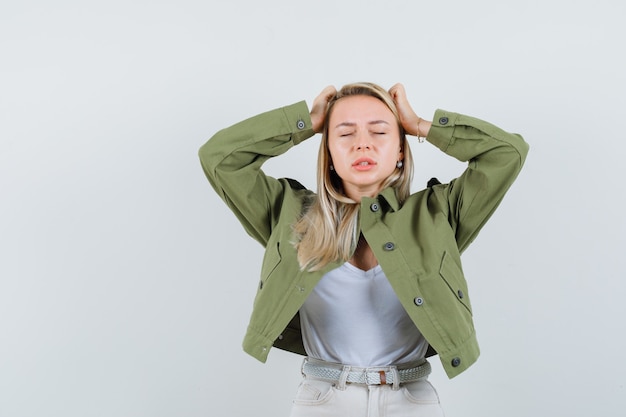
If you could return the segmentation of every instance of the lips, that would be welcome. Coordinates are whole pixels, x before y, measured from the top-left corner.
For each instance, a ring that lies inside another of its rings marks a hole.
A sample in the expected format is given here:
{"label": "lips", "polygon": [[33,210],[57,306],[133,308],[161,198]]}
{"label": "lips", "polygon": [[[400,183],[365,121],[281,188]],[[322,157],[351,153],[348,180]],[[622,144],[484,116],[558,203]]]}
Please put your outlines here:
{"label": "lips", "polygon": [[352,167],[358,170],[366,170],[370,169],[376,165],[377,163],[373,159],[364,157],[356,160],[352,163]]}

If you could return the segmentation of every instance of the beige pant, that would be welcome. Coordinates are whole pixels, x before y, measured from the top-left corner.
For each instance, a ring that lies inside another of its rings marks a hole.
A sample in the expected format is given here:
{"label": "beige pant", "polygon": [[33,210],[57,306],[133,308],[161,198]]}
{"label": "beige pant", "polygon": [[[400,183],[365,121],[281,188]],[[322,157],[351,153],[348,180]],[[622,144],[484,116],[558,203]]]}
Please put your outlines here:
{"label": "beige pant", "polygon": [[342,385],[312,378],[304,378],[298,389],[291,412],[291,417],[408,417],[412,416],[421,417],[443,417],[444,413],[440,405],[438,394],[427,378],[401,385],[395,389],[392,385],[378,385],[348,384]]}

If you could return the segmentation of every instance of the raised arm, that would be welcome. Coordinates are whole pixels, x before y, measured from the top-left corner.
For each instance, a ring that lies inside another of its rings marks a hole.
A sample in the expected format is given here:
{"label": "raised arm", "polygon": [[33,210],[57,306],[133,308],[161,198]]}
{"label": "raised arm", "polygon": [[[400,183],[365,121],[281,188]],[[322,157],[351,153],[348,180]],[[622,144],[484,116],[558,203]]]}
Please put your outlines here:
{"label": "raised arm", "polygon": [[447,214],[449,222],[454,229],[458,247],[462,251],[470,244],[497,207],[519,173],[524,163],[529,147],[520,135],[509,133],[487,122],[475,118],[441,110],[436,111],[432,122],[422,119],[415,114],[410,105],[402,84],[396,84],[390,91],[398,107],[403,127],[408,134],[422,137],[449,155],[469,164],[462,175],[449,183],[433,187],[434,194]]}
{"label": "raised arm", "polygon": [[218,132],[198,150],[202,167],[211,185],[237,217],[249,234],[265,246],[280,213],[281,201],[287,193],[295,192],[303,187],[294,181],[284,179],[278,180],[264,174],[261,168],[262,164],[270,158],[284,153],[293,146],[314,135],[308,108],[305,101],[260,114]]}

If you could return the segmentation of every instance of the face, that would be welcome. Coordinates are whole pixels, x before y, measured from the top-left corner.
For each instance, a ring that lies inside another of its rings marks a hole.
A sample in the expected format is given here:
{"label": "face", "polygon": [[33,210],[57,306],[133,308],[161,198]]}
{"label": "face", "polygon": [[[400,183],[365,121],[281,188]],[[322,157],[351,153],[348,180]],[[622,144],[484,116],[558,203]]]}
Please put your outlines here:
{"label": "face", "polygon": [[380,100],[370,96],[359,95],[341,98],[334,105],[329,119],[328,132],[328,146],[335,171],[342,180],[344,190],[347,196],[359,202],[363,196],[374,197],[381,191],[382,183],[395,171],[397,162],[403,159],[403,154],[400,147],[400,134],[397,120],[389,108]]}

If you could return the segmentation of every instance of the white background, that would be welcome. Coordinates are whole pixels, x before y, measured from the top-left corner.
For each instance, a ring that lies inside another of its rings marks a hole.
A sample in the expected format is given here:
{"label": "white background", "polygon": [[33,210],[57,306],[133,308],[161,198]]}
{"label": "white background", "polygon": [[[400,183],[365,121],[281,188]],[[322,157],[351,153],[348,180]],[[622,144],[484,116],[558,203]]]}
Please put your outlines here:
{"label": "white background", "polygon": [[[470,283],[482,356],[471,369],[450,381],[435,358],[431,380],[438,389],[448,417],[483,416],[623,416],[626,409],[624,378],[626,367],[624,252],[624,121],[626,84],[624,78],[625,3],[619,0],[463,1],[252,0],[206,1],[11,1],[0,4],[0,417],[89,416],[287,416],[298,383],[300,358],[274,349],[263,366],[240,349],[258,280],[263,249],[248,237],[205,180],[196,151],[216,131],[254,114],[304,99],[310,102],[325,85],[366,80],[388,87],[402,81],[417,113],[428,119],[437,107],[473,115],[523,135],[532,147],[525,168],[498,211],[463,258]],[[294,177],[313,188],[317,137],[267,164],[268,174]],[[446,182],[465,168],[427,144],[414,144],[416,191],[433,175]]]}

